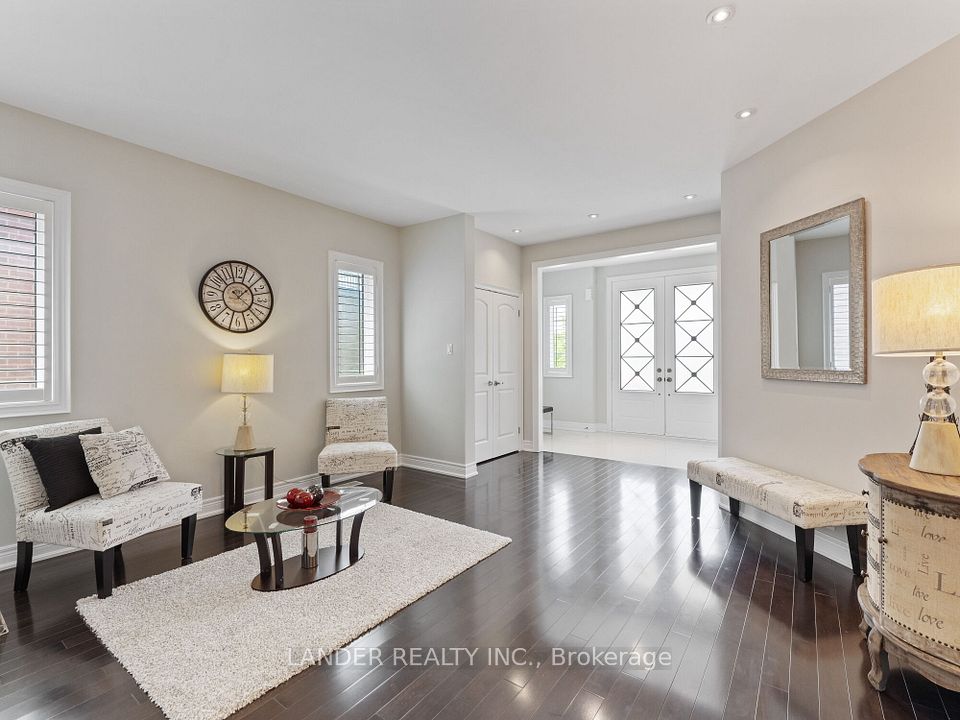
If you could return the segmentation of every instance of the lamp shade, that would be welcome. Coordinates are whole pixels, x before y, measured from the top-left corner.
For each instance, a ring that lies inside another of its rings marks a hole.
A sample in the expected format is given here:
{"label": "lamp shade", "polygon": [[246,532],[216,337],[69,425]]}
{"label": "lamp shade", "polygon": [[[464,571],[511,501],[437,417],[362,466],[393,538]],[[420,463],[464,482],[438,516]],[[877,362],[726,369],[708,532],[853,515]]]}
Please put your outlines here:
{"label": "lamp shade", "polygon": [[874,355],[930,356],[937,353],[960,354],[960,265],[947,265],[899,273],[879,278],[872,282],[872,342]]}
{"label": "lamp shade", "polygon": [[273,393],[273,374],[274,356],[270,354],[224,354],[221,385],[221,392],[227,393],[242,394]]}

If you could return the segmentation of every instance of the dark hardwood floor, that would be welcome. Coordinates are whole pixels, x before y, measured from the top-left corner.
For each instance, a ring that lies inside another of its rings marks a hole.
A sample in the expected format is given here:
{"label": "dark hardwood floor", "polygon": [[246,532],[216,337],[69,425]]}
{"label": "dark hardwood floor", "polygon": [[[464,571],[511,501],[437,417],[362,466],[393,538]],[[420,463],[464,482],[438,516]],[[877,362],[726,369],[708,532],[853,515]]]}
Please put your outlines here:
{"label": "dark hardwood floor", "polygon": [[[236,714],[245,720],[345,718],[388,720],[412,719],[679,718],[960,718],[960,695],[939,689],[915,674],[894,669],[887,693],[878,695],[865,681],[867,663],[852,573],[818,555],[814,581],[807,586],[794,580],[794,544],[718,509],[717,496],[705,491],[700,524],[690,521],[687,483],[682,471],[572,456],[524,453],[482,465],[479,484],[464,492],[440,477],[409,470],[398,471],[394,504],[509,536],[514,543],[408,607],[355,642],[355,646],[382,648],[386,656],[396,647],[523,647],[539,658],[551,648],[666,649],[673,655],[670,666],[647,671],[636,666],[493,666],[485,664],[425,667],[351,664],[310,668]],[[76,599],[95,592],[92,553],[77,553],[34,564],[29,594],[13,595],[13,571],[0,572],[0,607],[12,628],[9,636],[0,639],[0,719],[87,718],[130,720],[163,716],[81,621],[74,608]],[[124,547],[128,582],[178,566],[179,528],[145,537]],[[198,522],[195,561],[237,546],[241,537],[223,532],[220,517]]]}

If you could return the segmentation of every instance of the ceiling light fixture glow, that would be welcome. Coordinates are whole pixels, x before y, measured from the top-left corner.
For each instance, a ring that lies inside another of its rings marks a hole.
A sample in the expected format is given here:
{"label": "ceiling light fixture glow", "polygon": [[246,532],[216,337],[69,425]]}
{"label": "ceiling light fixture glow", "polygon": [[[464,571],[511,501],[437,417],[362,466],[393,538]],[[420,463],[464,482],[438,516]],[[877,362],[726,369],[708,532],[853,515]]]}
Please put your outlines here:
{"label": "ceiling light fixture glow", "polygon": [[684,199],[689,201],[697,198],[697,194],[688,194],[684,196]]}
{"label": "ceiling light fixture glow", "polygon": [[732,6],[721,6],[711,11],[706,17],[707,24],[712,25],[720,25],[729,21],[735,15],[735,8]]}
{"label": "ceiling light fixture glow", "polygon": [[597,219],[599,216],[599,214],[597,213],[589,213],[587,217],[590,219]]}
{"label": "ceiling light fixture glow", "polygon": [[522,232],[523,231],[519,228],[515,228],[511,231],[515,234],[518,234]]}
{"label": "ceiling light fixture glow", "polygon": [[736,118],[742,120],[750,118],[756,114],[757,112],[756,108],[746,108],[737,112],[735,115]]}

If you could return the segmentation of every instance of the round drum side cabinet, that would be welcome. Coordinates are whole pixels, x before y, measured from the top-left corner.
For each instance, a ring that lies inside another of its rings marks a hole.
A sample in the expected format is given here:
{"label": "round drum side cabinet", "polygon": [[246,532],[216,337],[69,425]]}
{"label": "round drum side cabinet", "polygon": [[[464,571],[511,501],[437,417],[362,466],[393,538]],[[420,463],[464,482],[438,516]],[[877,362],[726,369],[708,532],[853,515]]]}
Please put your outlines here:
{"label": "round drum side cabinet", "polygon": [[860,459],[859,467],[869,480],[866,579],[857,592],[863,615],[862,629],[867,636],[871,667],[867,678],[875,689],[884,691],[889,673],[888,654],[939,685],[960,691],[960,478],[922,473],[909,468],[910,455],[904,454],[872,454]]}

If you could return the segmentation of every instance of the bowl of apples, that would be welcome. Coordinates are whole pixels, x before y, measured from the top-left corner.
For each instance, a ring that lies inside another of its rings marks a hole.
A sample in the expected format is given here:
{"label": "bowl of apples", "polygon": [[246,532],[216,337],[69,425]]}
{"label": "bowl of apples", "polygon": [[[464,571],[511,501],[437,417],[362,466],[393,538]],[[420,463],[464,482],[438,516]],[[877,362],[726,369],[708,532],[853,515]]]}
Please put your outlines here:
{"label": "bowl of apples", "polygon": [[325,489],[318,485],[312,485],[306,489],[294,487],[290,489],[285,497],[277,501],[277,506],[285,510],[306,511],[314,511],[330,507],[342,496],[338,491],[329,488]]}

